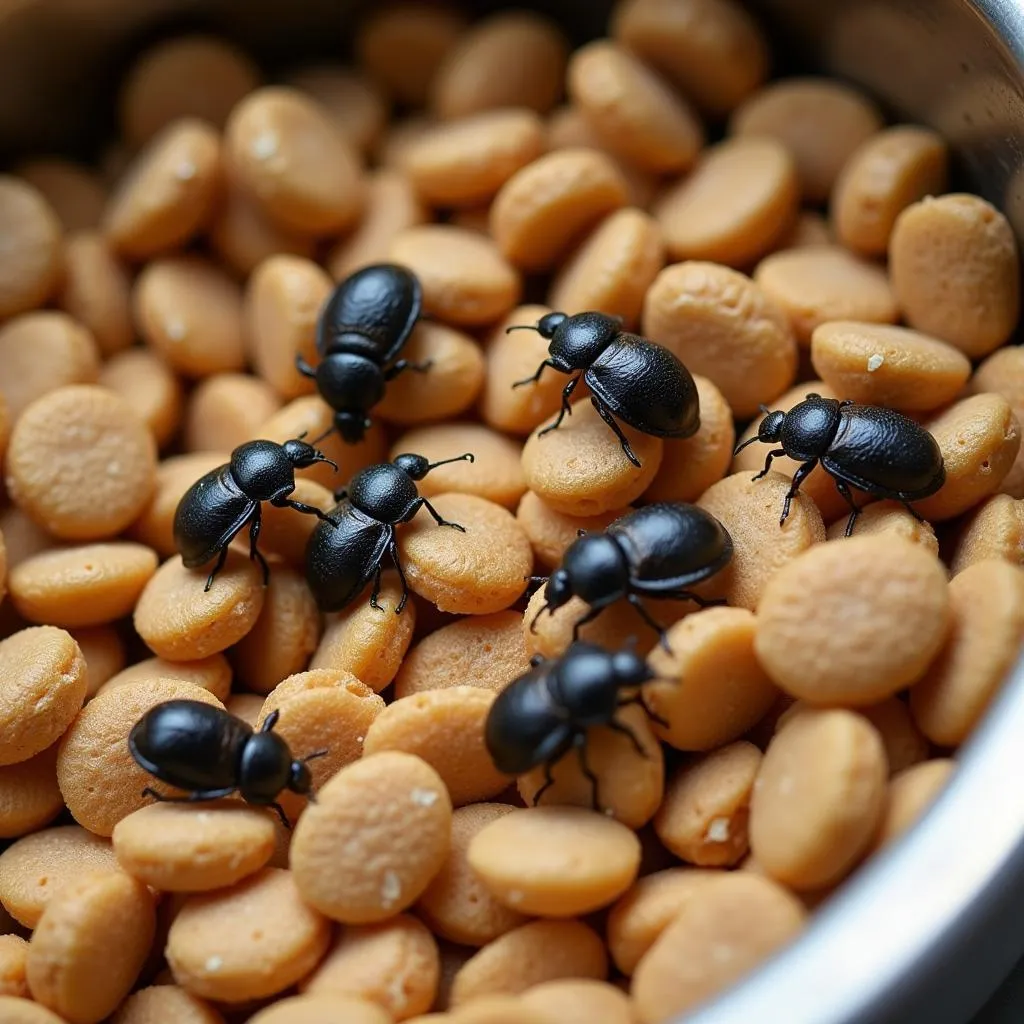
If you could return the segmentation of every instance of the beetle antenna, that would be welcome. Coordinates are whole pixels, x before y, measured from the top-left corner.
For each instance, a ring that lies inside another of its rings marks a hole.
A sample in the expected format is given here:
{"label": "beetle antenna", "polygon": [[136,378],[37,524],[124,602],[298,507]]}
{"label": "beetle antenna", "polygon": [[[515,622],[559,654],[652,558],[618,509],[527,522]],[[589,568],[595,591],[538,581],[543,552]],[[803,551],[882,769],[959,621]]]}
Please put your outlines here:
{"label": "beetle antenna", "polygon": [[532,634],[536,634],[536,628],[538,620],[545,611],[551,613],[549,604],[545,603],[538,611],[531,621],[530,630]]}
{"label": "beetle antenna", "polygon": [[320,463],[325,463],[331,466],[336,471],[338,471],[338,465],[332,460],[327,457],[321,452],[317,450],[315,462]]}
{"label": "beetle antenna", "polygon": [[326,748],[312,753],[306,756],[302,759],[303,763],[307,763],[310,761],[327,755],[329,751]]}
{"label": "beetle antenna", "polygon": [[550,577],[546,576],[540,576],[533,575],[524,577],[524,581],[529,582],[533,582],[546,583]]}
{"label": "beetle antenna", "polygon": [[538,331],[536,325],[513,325],[506,328],[506,334],[518,330],[523,330]]}
{"label": "beetle antenna", "polygon": [[760,440],[760,436],[755,434],[754,436],[741,443],[735,448],[733,453],[734,457],[740,453],[743,449]]}
{"label": "beetle antenna", "polygon": [[[332,434],[336,429],[335,425],[332,424],[326,431],[314,439],[309,443],[313,446],[315,446]],[[300,438],[305,436],[305,430]]]}
{"label": "beetle antenna", "polygon": [[308,432],[308,429],[302,431],[298,436],[297,434],[296,440],[303,440],[306,436]]}
{"label": "beetle antenna", "polygon": [[471,453],[464,453],[462,455],[447,459],[442,460],[428,465],[428,472],[442,465],[462,461],[467,461],[471,463],[475,462],[475,456]]}
{"label": "beetle antenna", "polygon": [[769,415],[772,410],[763,403],[759,403],[758,408],[761,413],[765,415]]}

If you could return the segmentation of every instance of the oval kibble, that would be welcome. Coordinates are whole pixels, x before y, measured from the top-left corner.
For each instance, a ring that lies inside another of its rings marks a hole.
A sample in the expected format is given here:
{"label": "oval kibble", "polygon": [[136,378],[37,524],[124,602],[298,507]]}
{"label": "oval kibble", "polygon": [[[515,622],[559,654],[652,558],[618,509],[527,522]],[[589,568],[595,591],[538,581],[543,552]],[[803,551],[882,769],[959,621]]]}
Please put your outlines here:
{"label": "oval kibble", "polygon": [[163,358],[148,349],[139,347],[119,352],[106,361],[100,369],[98,383],[114,392],[129,403],[149,429],[159,447],[165,447],[176,433],[183,414],[184,394],[179,378]]}
{"label": "oval kibble", "polygon": [[811,246],[826,245],[832,244],[835,240],[830,225],[822,215],[812,210],[801,210],[790,230],[779,239],[776,249],[781,250]]}
{"label": "oval kibble", "polygon": [[[918,729],[912,718],[907,702],[899,698],[894,697],[857,710],[875,727],[881,737],[885,750],[890,776],[928,758],[930,748],[927,740]],[[803,702],[797,702],[797,706],[804,707]]]}
{"label": "oval kibble", "polygon": [[191,451],[233,449],[252,438],[262,424],[281,408],[281,400],[269,383],[249,374],[227,372],[203,379],[190,394],[183,424],[183,436],[185,447]]}
{"label": "oval kibble", "polygon": [[534,491],[528,491],[523,495],[516,512],[516,518],[528,535],[536,557],[547,568],[556,568],[561,562],[566,551],[577,538],[580,529],[590,532],[601,532],[628,509],[613,509],[592,517],[571,516],[557,511],[548,505]]}
{"label": "oval kibble", "polygon": [[63,810],[64,802],[57,783],[56,770],[57,745],[55,744],[36,755],[19,763],[0,767],[0,838],[18,837],[36,831],[50,822]]}
{"label": "oval kibble", "polygon": [[127,653],[123,639],[115,625],[106,625],[70,631],[86,660],[87,674],[87,699],[91,698],[112,677],[124,669],[127,659]]}
{"label": "oval kibble", "polygon": [[588,979],[565,979],[543,983],[533,987],[519,997],[519,1007],[539,1012],[545,1022],[571,1024],[587,1024],[592,1021],[599,1021],[603,1024],[634,1024],[635,1018],[628,995],[612,983]]}
{"label": "oval kibble", "polygon": [[325,995],[321,996],[295,996],[276,1001],[250,1018],[251,1024],[332,1024],[339,1020],[344,1020],[346,1024],[392,1024],[392,1017],[382,1009],[363,999]]}
{"label": "oval kibble", "polygon": [[191,683],[208,691],[220,701],[226,700],[231,691],[232,669],[225,656],[219,652],[205,658],[188,661],[173,662],[162,658],[155,657],[142,660],[122,670],[108,680],[104,691],[126,684],[156,679],[178,679]]}
{"label": "oval kibble", "polygon": [[44,304],[58,287],[63,270],[62,226],[56,213],[39,190],[26,182],[12,176],[0,176],[0,225],[8,242],[0,261],[0,318],[6,318],[32,310]]}
{"label": "oval kibble", "polygon": [[944,758],[935,758],[912,766],[894,776],[890,781],[882,819],[875,837],[872,852],[876,852],[896,839],[917,823],[939,795],[955,770],[955,761]]}
{"label": "oval kibble", "polygon": [[371,152],[384,129],[389,113],[389,102],[373,83],[359,73],[329,64],[312,64],[290,73],[286,83],[306,94],[325,108],[354,148],[361,153]]}
{"label": "oval kibble", "polygon": [[67,233],[94,229],[99,223],[106,198],[105,187],[98,174],[93,169],[59,157],[39,157],[20,164],[16,168],[16,176],[38,190],[49,203]]}
{"label": "oval kibble", "polygon": [[186,992],[178,986],[169,984],[155,984],[137,991],[128,997],[111,1019],[110,1024],[158,1024],[162,1021],[173,1021],[177,1024],[224,1024],[224,1017],[206,1002]]}
{"label": "oval kibble", "polygon": [[31,998],[26,979],[26,965],[28,950],[28,943],[24,938],[11,934],[0,935],[0,997],[14,997],[27,1000]]}
{"label": "oval kibble", "polygon": [[66,1021],[37,1003],[18,997],[5,995],[0,997],[0,1011],[6,1024],[67,1024]]}
{"label": "oval kibble", "polygon": [[955,576],[969,566],[992,557],[1016,565],[1024,565],[1024,502],[1007,494],[997,494],[978,505],[964,523],[958,535],[950,563],[951,574]]}
{"label": "oval kibble", "polygon": [[[939,543],[931,523],[917,519],[905,506],[894,500],[876,501],[865,507],[855,522],[852,537],[880,534],[885,534],[899,537],[919,545],[937,557],[939,553]],[[832,541],[844,540],[849,515],[845,512],[827,528],[827,540]]]}
{"label": "oval kibble", "polygon": [[248,277],[263,261],[278,255],[290,255],[307,259],[314,255],[316,240],[307,234],[282,228],[268,219],[258,204],[238,188],[228,185],[207,233],[211,249],[227,267],[243,278]]}

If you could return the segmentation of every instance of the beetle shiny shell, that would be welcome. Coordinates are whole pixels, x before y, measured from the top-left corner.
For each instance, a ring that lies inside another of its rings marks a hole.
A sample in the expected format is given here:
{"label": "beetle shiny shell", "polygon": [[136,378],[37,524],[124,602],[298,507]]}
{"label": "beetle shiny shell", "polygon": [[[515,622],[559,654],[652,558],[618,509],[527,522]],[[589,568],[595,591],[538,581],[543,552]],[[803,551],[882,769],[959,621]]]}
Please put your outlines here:
{"label": "beetle shiny shell", "polygon": [[942,453],[931,434],[911,419],[891,409],[825,398],[811,392],[788,412],[766,410],[757,435],[737,447],[736,452],[756,441],[781,445],[767,455],[764,469],[753,478],[757,480],[768,472],[774,457],[785,455],[802,463],[795,473],[783,507],[780,524],[784,523],[801,484],[818,463],[836,480],[837,488],[852,509],[844,535],[850,536],[860,511],[850,491],[850,485],[877,497],[899,500],[917,519],[921,518],[909,503],[935,494],[946,480]]}
{"label": "beetle shiny shell", "polygon": [[587,312],[570,316],[554,311],[541,318],[535,326],[517,325],[507,329],[533,329],[550,341],[549,354],[533,376],[514,383],[514,388],[536,382],[546,366],[566,374],[576,373],[563,390],[561,409],[554,423],[542,430],[538,436],[558,428],[570,409],[569,400],[581,377],[588,386],[594,407],[618,438],[626,457],[639,468],[640,463],[615,418],[643,433],[658,437],[679,439],[692,436],[700,427],[699,402],[696,386],[690,373],[673,353],[645,338],[622,330],[622,319],[597,312]]}

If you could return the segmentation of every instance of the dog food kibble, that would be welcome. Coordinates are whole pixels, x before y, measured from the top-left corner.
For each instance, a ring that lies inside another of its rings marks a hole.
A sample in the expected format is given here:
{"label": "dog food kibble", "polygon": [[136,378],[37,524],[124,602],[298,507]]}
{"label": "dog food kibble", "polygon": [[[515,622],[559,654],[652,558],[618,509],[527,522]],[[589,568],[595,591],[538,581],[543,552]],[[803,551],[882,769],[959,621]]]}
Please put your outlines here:
{"label": "dog food kibble", "polygon": [[[920,545],[937,557],[939,553],[939,543],[933,527],[926,521],[919,520],[899,502],[893,500],[875,501],[864,508],[854,525],[852,536],[860,536],[884,533],[900,537]],[[847,519],[845,514],[830,525],[827,531],[827,540],[840,540],[845,538]]]}
{"label": "dog food kibble", "polygon": [[281,407],[281,400],[269,384],[258,378],[244,373],[224,373],[203,380],[196,387],[190,396],[183,426],[184,444],[190,450],[217,450],[222,446],[231,450],[251,439],[261,425]]}
{"label": "dog food kibble", "polygon": [[1017,323],[1020,310],[1020,259],[1013,231],[1004,215],[978,196],[956,193],[924,199],[906,208],[897,220],[889,242],[890,275],[897,300],[908,325],[949,342],[973,359],[984,357],[1006,341]]}
{"label": "dog food kibble", "polygon": [[108,680],[108,689],[125,684],[154,679],[178,679],[192,683],[208,691],[222,703],[231,692],[232,670],[224,654],[216,653],[206,658],[189,661],[173,662],[154,657],[142,660],[119,672]]}
{"label": "dog food kibble", "polygon": [[39,829],[56,818],[63,808],[63,799],[57,784],[56,771],[57,746],[55,744],[35,756],[12,765],[0,767],[0,837],[9,838],[21,836]]}
{"label": "dog food kibble", "polygon": [[991,558],[1001,559],[1015,565],[1024,565],[1024,502],[1007,494],[997,494],[977,506],[967,519],[957,539],[950,565],[950,572],[955,575],[974,563]]}
{"label": "dog food kibble", "polygon": [[560,1021],[566,1024],[587,1024],[596,1020],[604,1024],[634,1024],[635,1019],[627,994],[612,984],[591,979],[566,979],[543,983],[531,988],[518,999],[520,1007],[542,1013],[544,1021],[556,1024]]}
{"label": "dog food kibble", "polygon": [[308,235],[285,229],[269,221],[258,205],[238,188],[229,186],[218,207],[208,232],[208,236],[211,248],[227,266],[241,276],[246,277],[263,261],[278,255],[289,255],[306,258],[312,257],[317,240]]}
{"label": "dog food kibble", "polygon": [[372,83],[358,73],[337,69],[327,64],[310,66],[293,73],[288,77],[288,84],[306,94],[318,102],[326,109],[357,151],[366,153],[372,151],[384,129],[389,113],[387,100]]}
{"label": "dog food kibble", "polygon": [[204,1001],[171,984],[159,984],[138,990],[126,1000],[111,1020],[111,1024],[159,1024],[163,1021],[173,1021],[177,1024],[224,1024],[224,1017]]}
{"label": "dog food kibble", "polygon": [[28,942],[19,936],[8,934],[0,936],[0,995],[26,999],[30,998],[26,977],[26,964],[28,949]]}
{"label": "dog food kibble", "polygon": [[97,382],[112,391],[128,402],[150,430],[158,446],[164,448],[175,434],[182,418],[184,403],[183,387],[179,379],[163,358],[145,348],[132,348],[112,356],[102,367]]}
{"label": "dog food kibble", "polygon": [[580,530],[600,532],[627,510],[613,509],[591,517],[572,516],[556,511],[532,491],[527,491],[522,498],[516,512],[517,519],[527,534],[537,559],[547,568],[558,568],[566,551],[577,538]]}
{"label": "dog food kibble", "polygon": [[67,1021],[53,1013],[37,1003],[16,996],[0,996],[0,1011],[6,1024],[67,1024]]}
{"label": "dog food kibble", "polygon": [[14,177],[0,175],[0,221],[8,242],[0,258],[0,317],[6,318],[42,306],[59,285],[63,270],[62,227],[57,215],[41,192],[26,182]]}
{"label": "dog food kibble", "polygon": [[381,1008],[365,1000],[343,996],[326,995],[322,996],[299,996],[283,999],[260,1011],[249,1019],[254,1024],[331,1024],[342,1020],[347,1024],[392,1024],[392,1017]]}
{"label": "dog food kibble", "polygon": [[107,356],[129,347],[134,339],[130,303],[130,278],[127,268],[119,261],[102,235],[92,231],[83,231],[67,237],[64,248],[65,265],[63,282],[57,300],[60,307],[91,331],[102,353]]}
{"label": "dog food kibble", "polygon": [[105,186],[98,173],[82,165],[61,158],[43,157],[17,165],[16,176],[37,189],[51,206],[61,222],[66,233],[91,230],[99,224],[106,198]]}

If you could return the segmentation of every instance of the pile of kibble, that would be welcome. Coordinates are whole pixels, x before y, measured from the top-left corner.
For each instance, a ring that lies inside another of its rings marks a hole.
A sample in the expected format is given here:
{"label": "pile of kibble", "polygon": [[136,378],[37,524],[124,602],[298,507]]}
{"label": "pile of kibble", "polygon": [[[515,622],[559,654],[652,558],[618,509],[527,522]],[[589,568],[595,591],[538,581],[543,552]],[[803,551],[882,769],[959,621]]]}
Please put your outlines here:
{"label": "pile of kibble", "polygon": [[[118,95],[119,136],[96,167],[40,155],[0,178],[0,837],[0,1019],[6,1024],[426,1024],[656,1024],[679,1019],[795,939],[824,900],[919,818],[955,769],[955,755],[1005,681],[1024,634],[1024,350],[1008,346],[1019,316],[1019,252],[1007,218],[979,196],[950,192],[948,145],[929,128],[885,123],[873,99],[841,82],[811,77],[774,80],[763,32],[735,0],[622,0],[602,38],[573,51],[557,26],[539,14],[505,11],[474,22],[456,9],[411,2],[377,8],[354,32],[353,63],[298,67],[274,80],[224,40],[174,37],[139,55]],[[693,584],[596,608],[579,573],[559,604],[550,578],[571,546],[652,503],[671,503],[686,551],[651,542],[648,570],[695,558]],[[330,459],[294,471],[293,507],[249,499],[226,468],[241,444],[302,440]],[[287,744],[279,814],[234,792],[251,729],[266,729]],[[410,490],[419,512],[391,530],[338,496],[359,472],[405,453],[423,457],[363,477]],[[566,374],[557,329],[611,323],[608,366]],[[329,299],[351,303],[356,271],[383,264],[394,280],[354,325],[331,321]],[[365,390],[316,372],[341,352],[369,354]],[[815,451],[778,426],[813,393]],[[307,572],[307,547],[334,529],[354,541]],[[189,770],[219,799],[169,803]],[[176,516],[210,473],[187,545]],[[591,721],[563,717],[575,691],[597,681],[590,698]],[[168,730],[167,702],[181,700],[197,729]],[[642,353],[667,353],[664,373],[635,374]],[[495,735],[529,771],[501,772]],[[652,429],[673,402],[678,430]],[[583,374],[556,429],[564,387]],[[850,500],[863,509],[847,539]],[[572,668],[573,651],[601,670]]]}

